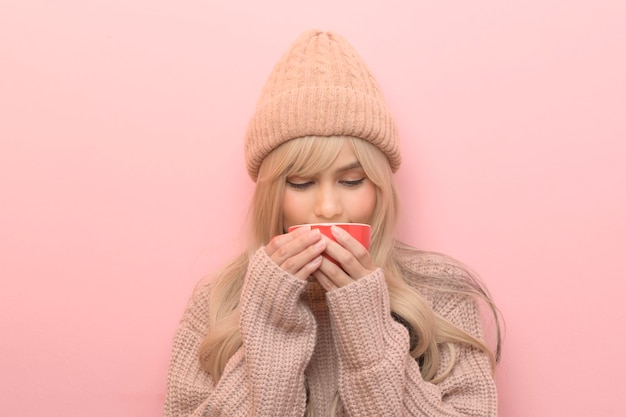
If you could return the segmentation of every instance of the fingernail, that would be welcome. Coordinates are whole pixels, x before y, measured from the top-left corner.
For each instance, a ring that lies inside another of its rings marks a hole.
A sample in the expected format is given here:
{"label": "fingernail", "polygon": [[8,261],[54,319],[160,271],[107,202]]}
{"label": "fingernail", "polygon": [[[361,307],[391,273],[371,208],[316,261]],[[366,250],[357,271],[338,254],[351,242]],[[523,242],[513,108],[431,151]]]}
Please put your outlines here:
{"label": "fingernail", "polygon": [[343,236],[345,232],[344,231],[341,227],[336,226],[332,225],[334,226],[331,226],[331,232],[334,236],[338,237]]}

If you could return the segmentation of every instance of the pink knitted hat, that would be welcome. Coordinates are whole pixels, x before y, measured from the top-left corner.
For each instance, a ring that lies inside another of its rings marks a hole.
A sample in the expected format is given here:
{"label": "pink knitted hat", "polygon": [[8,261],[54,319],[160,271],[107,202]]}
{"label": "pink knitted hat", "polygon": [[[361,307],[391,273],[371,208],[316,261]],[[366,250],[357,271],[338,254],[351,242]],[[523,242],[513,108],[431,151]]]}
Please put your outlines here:
{"label": "pink knitted hat", "polygon": [[296,40],[277,63],[263,89],[254,114],[249,124],[245,141],[245,152],[248,174],[256,182],[259,168],[264,158],[274,149],[283,143],[295,138],[312,135],[319,136],[354,136],[368,141],[379,148],[387,157],[393,172],[398,169],[401,161],[395,124],[377,84],[372,75],[353,47],[343,38],[334,33],[317,31],[307,31]]}

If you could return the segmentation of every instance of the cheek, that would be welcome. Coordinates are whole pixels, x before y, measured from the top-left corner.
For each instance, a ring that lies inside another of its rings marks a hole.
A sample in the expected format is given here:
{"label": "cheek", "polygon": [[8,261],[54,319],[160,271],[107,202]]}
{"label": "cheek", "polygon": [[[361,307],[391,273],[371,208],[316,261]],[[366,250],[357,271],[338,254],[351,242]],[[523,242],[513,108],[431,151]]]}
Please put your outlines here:
{"label": "cheek", "polygon": [[376,205],[376,200],[377,200],[375,187],[373,185],[363,188],[357,197],[353,202],[352,206],[353,208],[352,217],[354,222],[367,223],[371,219]]}
{"label": "cheek", "polygon": [[302,214],[305,210],[303,208],[305,204],[302,200],[302,198],[298,198],[298,196],[293,193],[290,193],[287,189],[283,197],[283,223],[286,230],[289,226],[305,222],[307,221],[301,221]]}

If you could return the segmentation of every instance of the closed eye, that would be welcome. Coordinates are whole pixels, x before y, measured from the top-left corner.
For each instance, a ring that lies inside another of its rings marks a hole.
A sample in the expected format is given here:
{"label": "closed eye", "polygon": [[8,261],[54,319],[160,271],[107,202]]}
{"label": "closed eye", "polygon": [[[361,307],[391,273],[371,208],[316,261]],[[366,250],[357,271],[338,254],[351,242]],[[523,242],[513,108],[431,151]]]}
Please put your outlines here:
{"label": "closed eye", "polygon": [[341,184],[348,187],[356,187],[360,185],[364,182],[365,178],[364,176],[363,178],[356,180],[346,180],[340,181]]}
{"label": "closed eye", "polygon": [[302,190],[306,189],[312,185],[313,185],[313,181],[301,182],[294,182],[287,180],[286,182],[288,187],[298,190]]}

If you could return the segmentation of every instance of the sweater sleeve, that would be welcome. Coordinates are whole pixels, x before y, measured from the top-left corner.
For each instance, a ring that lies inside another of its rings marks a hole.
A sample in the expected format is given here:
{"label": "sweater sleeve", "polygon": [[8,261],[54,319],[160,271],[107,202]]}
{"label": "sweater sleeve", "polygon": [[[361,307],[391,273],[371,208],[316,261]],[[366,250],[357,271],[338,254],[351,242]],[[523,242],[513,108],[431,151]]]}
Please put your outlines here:
{"label": "sweater sleeve", "polygon": [[[339,360],[339,391],[345,415],[353,417],[366,415],[387,416],[459,417],[464,416],[483,417],[496,415],[496,393],[489,360],[485,354],[471,347],[456,345],[457,361],[451,373],[437,385],[423,380],[418,363],[409,354],[409,332],[391,317],[389,305],[389,295],[382,270],[378,269],[374,273],[355,282],[327,294],[332,328]],[[480,332],[480,318],[474,304],[469,301],[461,302],[457,298],[446,301],[446,318],[473,335]],[[443,347],[440,370],[449,363],[449,353]]]}
{"label": "sweater sleeve", "polygon": [[206,319],[208,294],[193,297],[184,315],[175,337],[168,378],[168,387],[164,413],[165,417],[200,416],[208,417],[223,416],[284,416],[303,417],[306,404],[306,395],[304,381],[304,371],[314,349],[316,325],[312,314],[299,299],[307,283],[281,270],[267,255],[263,249],[259,249],[250,262],[242,291],[240,305],[240,329],[242,336],[242,345],[228,361],[224,372],[217,384],[213,384],[211,377],[201,369],[197,355],[198,349],[206,333]]}

